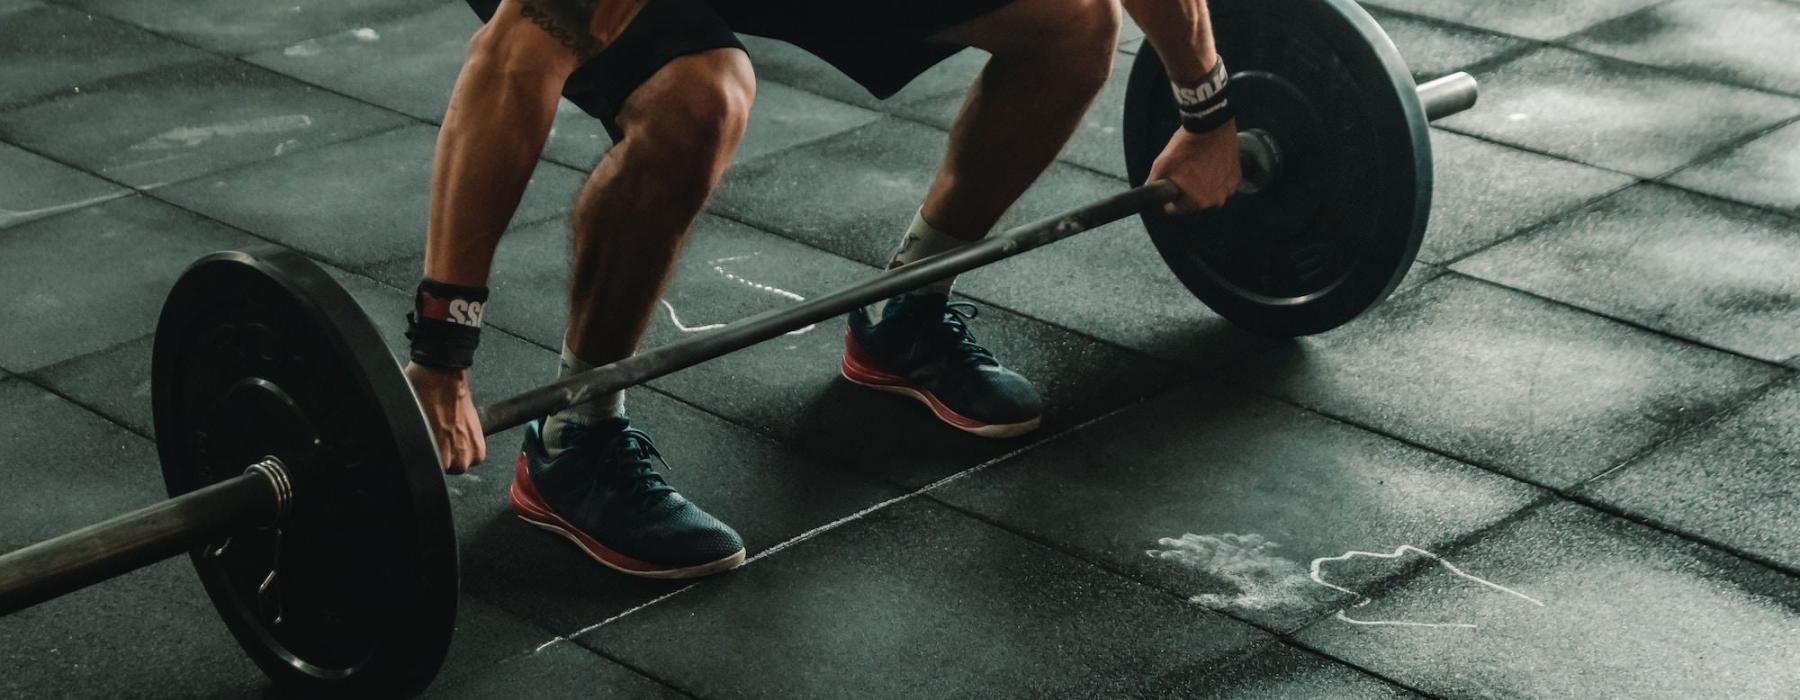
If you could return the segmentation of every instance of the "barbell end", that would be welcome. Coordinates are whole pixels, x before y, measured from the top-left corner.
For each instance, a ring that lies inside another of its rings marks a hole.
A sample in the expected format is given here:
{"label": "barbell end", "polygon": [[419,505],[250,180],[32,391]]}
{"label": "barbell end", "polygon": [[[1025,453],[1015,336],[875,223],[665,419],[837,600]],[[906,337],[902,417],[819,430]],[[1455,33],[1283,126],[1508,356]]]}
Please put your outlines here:
{"label": "barbell end", "polygon": [[1429,121],[1434,121],[1467,110],[1476,104],[1478,97],[1478,83],[1473,76],[1465,72],[1456,72],[1427,82],[1417,87],[1417,93]]}

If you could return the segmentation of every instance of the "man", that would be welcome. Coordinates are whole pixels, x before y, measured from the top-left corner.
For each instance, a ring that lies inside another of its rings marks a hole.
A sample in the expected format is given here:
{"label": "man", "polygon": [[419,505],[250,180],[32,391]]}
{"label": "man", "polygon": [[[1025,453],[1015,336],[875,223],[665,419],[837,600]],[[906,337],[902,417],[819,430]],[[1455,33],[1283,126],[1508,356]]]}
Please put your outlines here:
{"label": "man", "polygon": [[[572,216],[574,263],[562,371],[566,375],[630,356],[645,331],[689,228],[722,175],[746,125],[756,85],[737,31],[790,41],[828,60],[881,98],[892,94],[920,72],[967,46],[992,54],[951,129],[944,162],[891,262],[900,266],[981,238],[1058,153],[1110,73],[1120,19],[1116,0],[881,0],[859,3],[794,0],[470,0],[486,24],[473,38],[437,142],[424,272],[410,329],[413,362],[406,369],[433,427],[446,472],[462,473],[486,457],[468,380],[492,257],[537,162],[561,94],[604,122],[615,141],[582,188]],[[526,520],[568,538],[605,566],[645,577],[686,578],[731,569],[745,560],[738,534],[677,493],[654,469],[661,455],[626,417],[620,394],[570,408],[529,425],[512,486],[512,508]],[[969,333],[972,306],[948,302],[949,281],[851,313],[841,373],[853,382],[914,397],[953,427],[989,437],[1017,436],[1038,427],[1040,398],[1030,382],[1006,368]],[[1124,0],[1168,66],[1185,121],[1151,176],[1173,180],[1185,194],[1181,210],[1218,205],[1235,189],[1238,175],[1234,132],[1202,0]]]}

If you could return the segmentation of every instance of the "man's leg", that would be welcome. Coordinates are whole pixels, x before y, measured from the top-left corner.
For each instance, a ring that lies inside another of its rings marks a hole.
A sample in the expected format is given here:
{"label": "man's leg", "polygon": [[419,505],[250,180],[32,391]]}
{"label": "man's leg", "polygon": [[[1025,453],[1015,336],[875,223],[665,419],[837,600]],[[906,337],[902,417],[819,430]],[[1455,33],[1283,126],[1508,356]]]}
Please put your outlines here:
{"label": "man's leg", "polygon": [[[903,265],[965,245],[986,235],[1000,217],[1055,158],[1110,75],[1120,19],[1115,0],[1017,0],[1009,5],[939,33],[933,39],[982,48],[992,54],[952,127],[945,159],[917,216],[901,240],[889,266]],[[948,303],[951,279],[870,306],[849,318],[850,334],[841,373],[853,382],[921,399],[938,418],[960,429],[992,438],[1028,433],[1039,425],[1040,397],[1029,381],[1007,369],[968,332],[973,306]]]}
{"label": "man's leg", "polygon": [[[573,218],[574,261],[563,363],[567,373],[626,358],[636,350],[668,281],[690,227],[720,179],[745,128],[754,95],[754,77],[746,55],[739,49],[721,48],[675,58],[632,92],[615,120],[624,135],[604,156],[580,192]],[[623,396],[616,393],[553,415],[545,432],[553,455],[563,447],[559,428],[566,423],[588,424],[623,415]]]}
{"label": "man's leg", "polygon": [[1018,0],[995,11],[940,33],[936,39],[988,50],[993,56],[971,89],[952,128],[946,156],[922,208],[925,220],[940,230],[962,238],[980,238],[1056,157],[1109,77],[1118,37],[1119,11],[1116,0]]}
{"label": "man's leg", "polygon": [[[746,55],[737,48],[719,48],[681,56],[668,61],[646,82],[632,89],[615,121],[623,135],[601,161],[581,191],[573,218],[574,263],[563,362],[565,375],[629,356],[640,342],[691,225],[723,173],[747,123],[755,84]],[[743,541],[735,531],[677,493],[656,470],[660,457],[645,434],[629,426],[619,394],[571,407],[528,427],[511,494],[512,509],[527,521],[568,538],[600,563],[637,576],[686,579],[732,568],[745,561]]]}
{"label": "man's leg", "polygon": [[726,48],[693,54],[674,60],[631,94],[617,120],[625,136],[605,155],[582,190],[574,215],[575,264],[570,306],[569,343],[584,359],[604,363],[630,356],[643,335],[689,228],[722,176],[745,129],[756,90],[749,59],[740,49]]}

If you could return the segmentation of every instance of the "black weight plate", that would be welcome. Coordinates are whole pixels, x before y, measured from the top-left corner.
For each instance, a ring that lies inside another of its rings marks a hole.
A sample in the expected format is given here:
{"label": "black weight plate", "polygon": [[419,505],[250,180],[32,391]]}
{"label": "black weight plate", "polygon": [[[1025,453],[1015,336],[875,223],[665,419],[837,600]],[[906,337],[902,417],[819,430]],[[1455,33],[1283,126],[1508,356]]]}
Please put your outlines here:
{"label": "black weight plate", "polygon": [[167,488],[172,497],[241,473],[251,464],[273,455],[289,467],[294,489],[291,513],[280,525],[240,533],[191,553],[201,579],[232,634],[278,686],[305,693],[393,696],[414,693],[427,686],[444,659],[454,622],[458,591],[456,538],[435,447],[410,387],[367,316],[329,276],[297,253],[275,250],[213,254],[198,261],[183,274],[166,299],[157,329],[152,373],[156,434]]}
{"label": "black weight plate", "polygon": [[[1170,217],[1155,209],[1141,216],[1165,262],[1192,293],[1223,317],[1252,332],[1285,337],[1322,332],[1344,324],[1386,298],[1411,266],[1426,226],[1432,182],[1428,124],[1410,76],[1395,47],[1370,16],[1350,0],[1213,0],[1209,5],[1217,48],[1230,72],[1238,128],[1269,131],[1283,153],[1278,177],[1261,193],[1233,197],[1224,207],[1190,216]],[[1179,124],[1165,72],[1157,54],[1146,44],[1135,60],[1128,86],[1123,133],[1129,173],[1133,184],[1141,184]]]}

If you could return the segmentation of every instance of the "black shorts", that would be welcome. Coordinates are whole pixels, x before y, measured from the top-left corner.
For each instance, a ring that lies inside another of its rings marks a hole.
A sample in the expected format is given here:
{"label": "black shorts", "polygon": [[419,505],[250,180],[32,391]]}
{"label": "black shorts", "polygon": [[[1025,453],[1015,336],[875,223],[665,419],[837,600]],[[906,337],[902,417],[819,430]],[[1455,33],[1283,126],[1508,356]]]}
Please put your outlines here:
{"label": "black shorts", "polygon": [[[790,42],[824,59],[879,98],[889,97],[923,72],[964,47],[931,41],[930,36],[1008,4],[1012,0],[879,0],[872,2],[832,0],[650,0],[615,42],[575,72],[565,84],[563,94],[590,115],[600,118],[616,140],[622,135],[614,119],[627,96],[676,57],[716,48],[745,48],[734,33],[739,32]],[[501,0],[468,0],[484,22],[491,19]]]}

